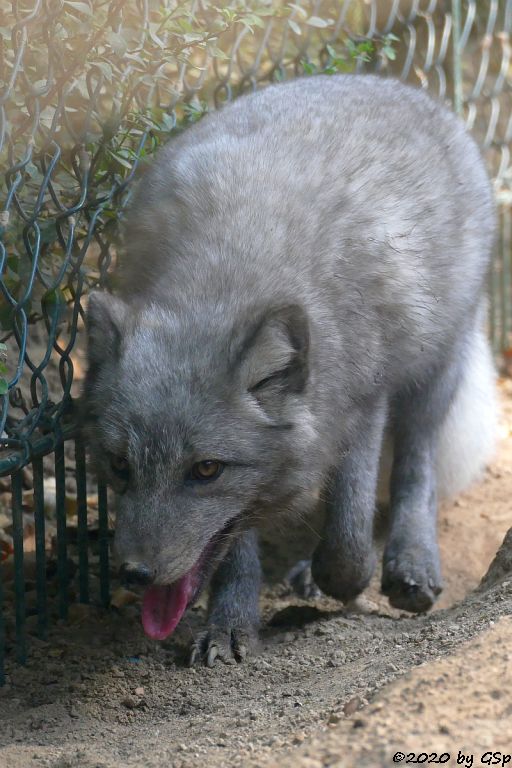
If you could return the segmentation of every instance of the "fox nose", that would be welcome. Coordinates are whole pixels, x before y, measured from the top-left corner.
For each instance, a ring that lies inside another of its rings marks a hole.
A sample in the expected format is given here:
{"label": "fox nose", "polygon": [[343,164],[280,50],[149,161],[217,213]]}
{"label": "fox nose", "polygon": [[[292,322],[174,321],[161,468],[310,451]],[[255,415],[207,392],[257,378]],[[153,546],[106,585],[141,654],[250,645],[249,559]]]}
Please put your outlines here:
{"label": "fox nose", "polygon": [[125,563],[121,565],[120,571],[120,575],[124,583],[129,584],[137,584],[142,586],[146,586],[152,583],[154,577],[152,572],[148,566],[142,563]]}

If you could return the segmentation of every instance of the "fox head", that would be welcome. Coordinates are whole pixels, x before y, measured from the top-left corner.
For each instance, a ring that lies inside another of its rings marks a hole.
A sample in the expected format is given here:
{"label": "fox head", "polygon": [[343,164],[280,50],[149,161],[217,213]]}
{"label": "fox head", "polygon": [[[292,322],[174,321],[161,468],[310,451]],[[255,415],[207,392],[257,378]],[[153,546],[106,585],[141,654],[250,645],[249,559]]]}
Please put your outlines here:
{"label": "fox head", "polygon": [[239,532],[254,525],[262,515],[271,515],[294,504],[295,500],[315,484],[307,465],[308,450],[317,438],[308,404],[310,377],[308,316],[300,305],[254,306],[230,315],[222,307],[173,309],[160,305],[138,306],[107,294],[93,293],[89,299],[87,321],[89,365],[84,388],[84,426],[97,471],[116,493],[117,513],[114,552],[119,564],[142,575],[153,601],[174,600],[174,608],[167,611],[166,619],[154,620],[154,612],[144,623],[149,635],[162,638],[171,632],[187,605],[197,596]]}

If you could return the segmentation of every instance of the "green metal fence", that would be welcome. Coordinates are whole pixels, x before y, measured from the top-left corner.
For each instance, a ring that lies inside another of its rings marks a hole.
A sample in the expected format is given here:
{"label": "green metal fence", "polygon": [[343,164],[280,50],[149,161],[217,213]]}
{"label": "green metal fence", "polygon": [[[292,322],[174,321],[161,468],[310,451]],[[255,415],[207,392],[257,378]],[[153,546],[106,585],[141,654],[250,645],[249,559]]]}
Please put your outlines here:
{"label": "green metal fence", "polygon": [[110,527],[106,488],[94,487],[77,427],[77,404],[83,367],[83,314],[88,290],[96,285],[109,289],[115,284],[115,266],[120,243],[118,230],[137,170],[169,135],[240,93],[276,80],[323,71],[371,71],[399,76],[454,104],[482,145],[493,178],[500,211],[500,238],[492,271],[490,330],[496,351],[511,349],[511,147],[512,123],[510,30],[512,25],[512,1],[359,0],[276,2],[272,0],[221,3],[160,0],[15,0],[0,7],[0,331],[2,342],[0,369],[0,478],[5,477],[0,496],[0,683],[4,675],[4,654],[24,663],[32,632],[44,637],[53,615],[65,619],[70,599],[108,605]]}

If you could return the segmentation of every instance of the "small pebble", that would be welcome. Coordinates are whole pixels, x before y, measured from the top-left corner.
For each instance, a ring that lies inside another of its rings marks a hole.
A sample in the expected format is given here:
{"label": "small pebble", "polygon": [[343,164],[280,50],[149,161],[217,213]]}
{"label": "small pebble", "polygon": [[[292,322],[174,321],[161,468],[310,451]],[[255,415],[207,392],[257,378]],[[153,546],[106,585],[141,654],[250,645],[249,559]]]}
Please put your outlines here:
{"label": "small pebble", "polygon": [[122,700],[122,705],[129,709],[134,709],[138,707],[140,703],[140,699],[138,697],[129,695]]}
{"label": "small pebble", "polygon": [[345,716],[349,716],[355,713],[359,708],[361,704],[361,699],[356,696],[344,704],[343,709]]}
{"label": "small pebble", "polygon": [[86,687],[84,683],[77,682],[73,682],[69,684],[69,689],[71,692],[78,693],[84,692],[86,689]]}
{"label": "small pebble", "polygon": [[117,668],[113,668],[112,671],[112,676],[116,678],[124,678],[125,676],[125,672]]}

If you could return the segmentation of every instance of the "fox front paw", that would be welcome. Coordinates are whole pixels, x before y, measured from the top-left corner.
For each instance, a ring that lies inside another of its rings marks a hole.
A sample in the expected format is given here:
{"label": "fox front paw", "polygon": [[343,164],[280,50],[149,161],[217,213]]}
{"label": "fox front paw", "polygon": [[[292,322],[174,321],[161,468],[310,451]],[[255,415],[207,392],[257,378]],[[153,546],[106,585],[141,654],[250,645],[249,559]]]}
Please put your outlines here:
{"label": "fox front paw", "polygon": [[368,585],[375,569],[376,561],[375,553],[370,547],[365,551],[360,550],[355,553],[345,552],[339,547],[331,547],[322,542],[314,554],[312,564],[312,576],[316,584],[323,593],[341,601],[347,603],[356,598]]}
{"label": "fox front paw", "polygon": [[442,582],[438,554],[427,548],[417,547],[408,549],[403,549],[385,554],[382,581],[382,592],[387,595],[392,606],[399,609],[415,613],[421,613],[429,610],[442,590]]}
{"label": "fox front paw", "polygon": [[257,628],[252,626],[246,627],[226,627],[212,624],[203,632],[198,635],[191,646],[189,662],[190,666],[201,662],[210,668],[214,666],[216,660],[219,659],[226,664],[232,664],[243,661],[248,655],[256,650],[258,643],[258,635]]}

